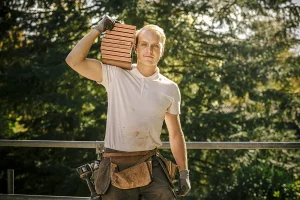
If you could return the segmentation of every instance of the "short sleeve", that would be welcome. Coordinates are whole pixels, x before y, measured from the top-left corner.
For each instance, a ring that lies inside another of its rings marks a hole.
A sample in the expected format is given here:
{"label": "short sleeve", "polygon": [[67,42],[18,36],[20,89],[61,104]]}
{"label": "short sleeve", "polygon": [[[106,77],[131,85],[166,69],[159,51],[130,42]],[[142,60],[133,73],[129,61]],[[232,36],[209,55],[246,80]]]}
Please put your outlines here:
{"label": "short sleeve", "polygon": [[171,113],[169,114],[173,114],[175,115],[180,114],[180,108],[181,100],[181,96],[179,88],[177,84],[175,84],[175,85],[172,98],[170,99],[172,99],[171,104],[168,109],[167,112]]}
{"label": "short sleeve", "polygon": [[102,82],[96,82],[99,84],[103,85],[106,89],[106,91],[109,87],[112,81],[114,76],[115,76],[116,67],[114,66],[107,65],[102,63]]}

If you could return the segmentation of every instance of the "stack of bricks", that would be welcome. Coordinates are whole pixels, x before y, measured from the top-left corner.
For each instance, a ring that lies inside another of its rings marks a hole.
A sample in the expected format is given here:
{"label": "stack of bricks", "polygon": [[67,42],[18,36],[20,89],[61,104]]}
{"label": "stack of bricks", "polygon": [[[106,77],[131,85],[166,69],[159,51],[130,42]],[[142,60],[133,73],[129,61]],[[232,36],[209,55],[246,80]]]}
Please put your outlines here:
{"label": "stack of bricks", "polygon": [[132,50],[134,43],[134,37],[136,29],[136,27],[131,25],[116,23],[111,31],[107,30],[103,39],[102,40],[101,45],[102,63],[116,66],[128,69],[131,69],[132,60],[131,55]]}

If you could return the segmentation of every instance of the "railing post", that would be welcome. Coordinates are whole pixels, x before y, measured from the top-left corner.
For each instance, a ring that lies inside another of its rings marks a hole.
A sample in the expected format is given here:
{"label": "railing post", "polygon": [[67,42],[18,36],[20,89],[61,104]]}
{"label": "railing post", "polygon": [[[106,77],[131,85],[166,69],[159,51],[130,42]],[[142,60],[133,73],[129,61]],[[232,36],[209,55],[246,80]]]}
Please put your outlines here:
{"label": "railing post", "polygon": [[7,172],[7,187],[8,185],[7,190],[8,194],[14,194],[14,170],[12,169],[8,169]]}

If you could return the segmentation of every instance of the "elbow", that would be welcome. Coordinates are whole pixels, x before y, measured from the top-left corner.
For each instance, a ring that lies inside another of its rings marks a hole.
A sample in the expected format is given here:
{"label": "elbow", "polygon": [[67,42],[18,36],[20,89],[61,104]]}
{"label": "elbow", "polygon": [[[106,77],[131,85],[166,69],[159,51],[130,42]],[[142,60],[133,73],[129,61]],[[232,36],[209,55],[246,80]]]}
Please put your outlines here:
{"label": "elbow", "polygon": [[72,55],[69,54],[65,59],[65,61],[71,68],[75,70],[75,68],[76,68],[82,64],[80,63],[84,62],[76,58],[76,56]]}
{"label": "elbow", "polygon": [[69,66],[70,67],[75,70],[76,67],[78,63],[75,59],[74,61],[74,57],[73,59],[72,56],[68,55],[65,60],[65,61]]}
{"label": "elbow", "polygon": [[71,68],[74,64],[73,63],[72,57],[69,55],[68,55],[65,60],[65,61]]}

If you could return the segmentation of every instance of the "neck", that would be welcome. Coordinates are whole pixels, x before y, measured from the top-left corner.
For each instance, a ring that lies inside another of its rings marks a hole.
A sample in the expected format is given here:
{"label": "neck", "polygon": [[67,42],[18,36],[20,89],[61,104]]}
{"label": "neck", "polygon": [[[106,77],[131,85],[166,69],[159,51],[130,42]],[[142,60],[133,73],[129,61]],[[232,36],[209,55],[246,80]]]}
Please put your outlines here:
{"label": "neck", "polygon": [[156,72],[158,67],[156,66],[158,65],[149,66],[138,63],[137,64],[137,68],[142,75],[146,77],[148,77],[152,75]]}

